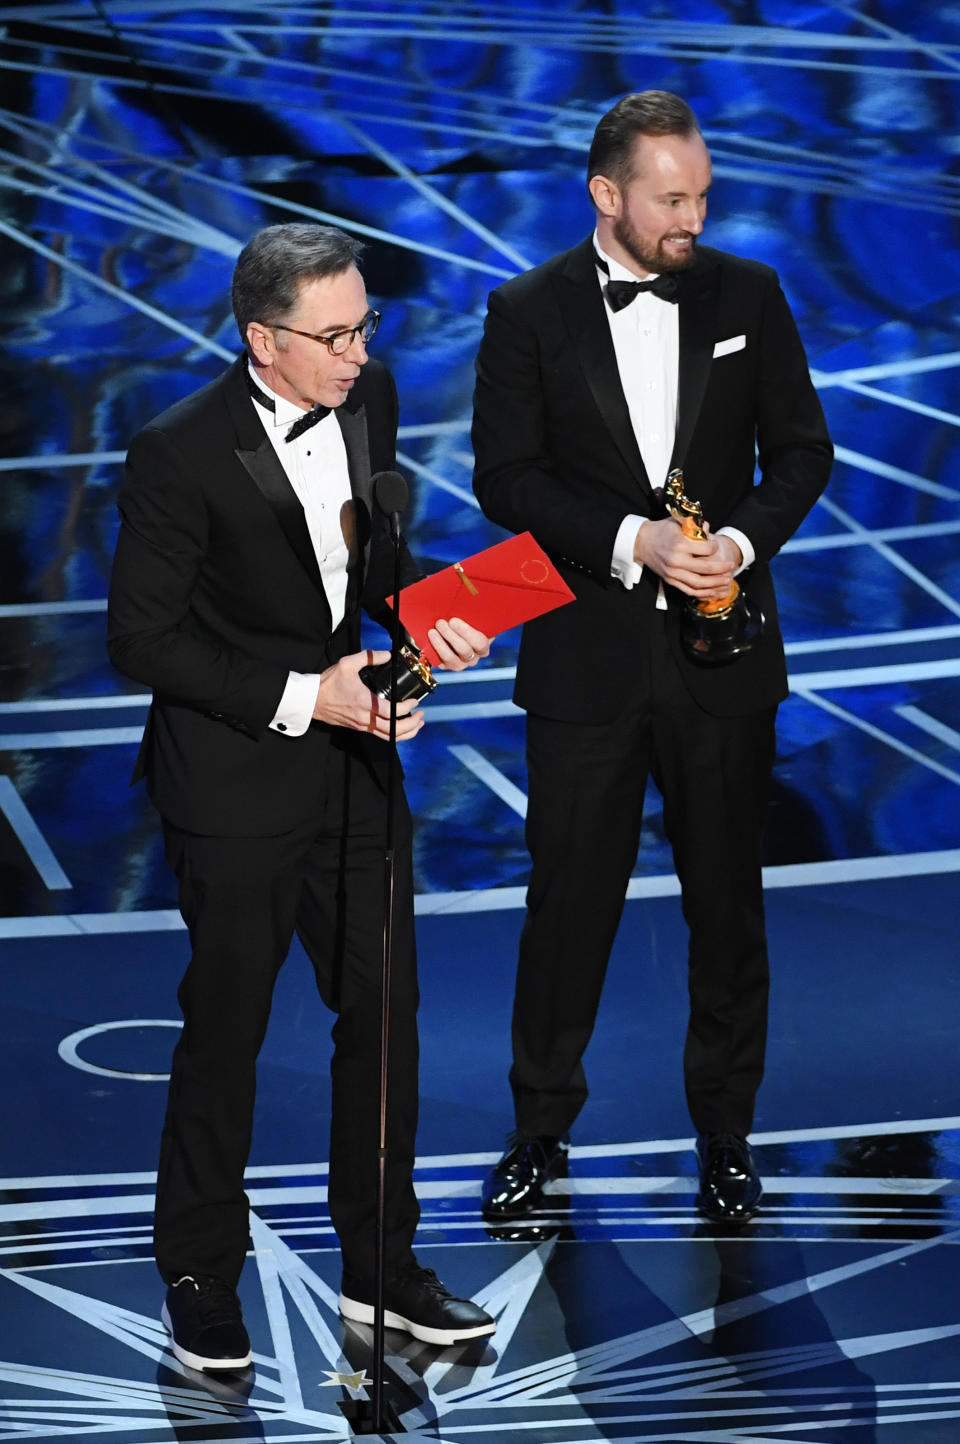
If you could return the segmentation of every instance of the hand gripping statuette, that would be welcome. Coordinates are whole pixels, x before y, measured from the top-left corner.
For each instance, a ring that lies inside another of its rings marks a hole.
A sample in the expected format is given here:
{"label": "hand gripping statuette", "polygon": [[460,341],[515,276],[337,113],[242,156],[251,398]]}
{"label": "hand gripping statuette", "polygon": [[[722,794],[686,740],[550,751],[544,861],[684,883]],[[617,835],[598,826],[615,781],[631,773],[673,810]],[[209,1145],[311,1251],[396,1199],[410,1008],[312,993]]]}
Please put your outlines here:
{"label": "hand gripping statuette", "polygon": [[[761,633],[764,619],[759,607],[747,597],[735,579],[727,595],[721,599],[702,601],[687,596],[681,616],[681,642],[688,656],[700,663],[719,664],[728,662],[750,649]],[[685,536],[693,540],[706,540],[701,504],[684,495],[683,470],[675,469],[669,473],[663,495],[666,510],[680,525]]]}
{"label": "hand gripping statuette", "polygon": [[[406,643],[400,646],[397,663],[396,699],[398,703],[411,699],[420,700],[435,690],[437,683],[429,663],[414,645]],[[360,669],[359,678],[377,695],[389,701],[393,690],[392,660],[376,665],[367,665]]]}

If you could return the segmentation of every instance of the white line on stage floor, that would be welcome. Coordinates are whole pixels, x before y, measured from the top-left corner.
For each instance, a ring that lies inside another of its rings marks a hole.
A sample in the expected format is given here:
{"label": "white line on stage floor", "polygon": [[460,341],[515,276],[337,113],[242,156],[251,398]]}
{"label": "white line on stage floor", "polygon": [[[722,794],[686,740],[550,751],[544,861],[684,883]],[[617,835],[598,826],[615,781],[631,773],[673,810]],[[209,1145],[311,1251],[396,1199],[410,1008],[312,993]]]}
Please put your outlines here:
{"label": "white line on stage floor", "polygon": [[[829,690],[947,679],[960,675],[960,656],[865,667],[847,667],[805,672],[791,670],[788,683],[793,692]],[[26,750],[125,744],[140,742],[141,726],[110,728],[73,728],[61,730],[0,734],[0,750]],[[0,703],[0,717],[60,711],[79,712],[149,706],[149,694],[123,694],[91,697],[34,699]],[[523,716],[522,710],[508,697],[490,701],[445,703],[429,702],[426,715],[431,722],[463,722],[488,718]],[[436,679],[445,686],[454,683],[501,683],[510,681],[516,673],[514,667],[494,667],[476,673],[442,674]],[[813,644],[798,643],[787,652],[822,651],[893,644],[909,637],[898,634],[889,638],[864,638]],[[949,640],[960,628],[923,629],[931,634],[916,640]]]}
{"label": "white line on stage floor", "polygon": [[[916,1119],[903,1119],[756,1132],[751,1134],[751,1143],[760,1146],[950,1132],[960,1130],[960,1114]],[[111,1187],[152,1187],[157,1179],[154,1171],[133,1171],[10,1177],[0,1178],[0,1194],[29,1190],[81,1190]],[[684,1152],[694,1149],[693,1136],[674,1138],[572,1146],[569,1153],[572,1160],[607,1159]],[[487,1151],[417,1156],[415,1166],[418,1173],[431,1170],[484,1167],[497,1161],[501,1153]],[[327,1176],[327,1162],[250,1165],[245,1172],[246,1181],[269,1180]],[[911,1181],[902,1179],[877,1179],[878,1191],[895,1191]],[[783,1182],[796,1186],[804,1180],[779,1175]],[[930,1180],[915,1180],[920,1189],[927,1189]],[[121,1200],[137,1206],[140,1195]],[[843,1180],[831,1179],[841,1188]]]}
{"label": "white line on stage floor", "polygon": [[[960,1130],[959,1115],[754,1132],[750,1142],[760,1146],[950,1132]],[[153,1187],[157,1174],[151,1170],[0,1178],[0,1193],[23,1190],[78,1190],[111,1187]],[[694,1137],[675,1138],[570,1146],[570,1157],[575,1160],[621,1158],[685,1152],[694,1149]],[[244,1174],[247,1181],[325,1177],[328,1173],[327,1161],[249,1165]],[[496,1162],[501,1153],[485,1151],[418,1156],[415,1163],[418,1172],[440,1169],[485,1167]]]}
{"label": "white line on stage floor", "polygon": [[[956,1193],[958,1181],[950,1179],[918,1179],[763,1175],[764,1194],[785,1196],[806,1195],[885,1197],[906,1194],[920,1198]],[[695,1174],[639,1177],[594,1177],[558,1180],[547,1187],[549,1195],[604,1198],[656,1195],[689,1196],[698,1188]],[[45,1219],[89,1218],[152,1213],[154,1205],[153,1193],[141,1194],[117,1194],[43,1200],[42,1214]],[[257,1187],[247,1184],[246,1191],[252,1208],[288,1206],[326,1205],[329,1192],[326,1185],[301,1186],[282,1183],[274,1187]],[[483,1176],[415,1181],[418,1199],[479,1198]],[[0,1225],[36,1220],[38,1213],[37,1199],[0,1204]],[[313,1232],[313,1221],[304,1218],[305,1231]],[[826,1221],[818,1215],[816,1222]]]}
{"label": "white line on stage floor", "polygon": [[45,732],[0,734],[0,751],[24,751],[83,748],[98,746],[139,745],[143,734],[143,726],[141,724],[128,727],[71,729],[63,731],[52,730]]}
{"label": "white line on stage floor", "polygon": [[[776,866],[764,869],[764,884],[767,889],[843,884],[946,874],[960,871],[960,848],[943,851],[858,858]],[[69,937],[183,930],[180,914],[175,908],[139,911],[11,917],[0,919],[0,939],[25,939],[52,936]],[[525,886],[459,892],[418,894],[414,901],[419,916],[439,916],[523,908],[525,904]],[[673,873],[632,879],[627,889],[627,901],[679,895],[679,885]]]}
{"label": "white line on stage floor", "polygon": [[448,748],[449,752],[509,806],[520,817],[525,818],[527,813],[527,795],[499,769],[474,748],[466,745],[455,745]]}
{"label": "white line on stage floor", "polygon": [[47,888],[53,890],[72,889],[72,883],[64,871],[34,818],[22,799],[13,780],[6,776],[0,776],[0,813],[5,814],[7,820]]}
{"label": "white line on stage floor", "polygon": [[894,706],[893,711],[898,715],[956,751],[960,751],[960,732],[912,705]]}
{"label": "white line on stage floor", "polygon": [[[0,717],[5,716],[59,712],[80,712],[124,708],[148,708],[153,696],[148,692],[136,693],[50,698],[26,698],[18,701],[0,702]],[[462,683],[495,683],[512,680],[515,676],[515,669],[512,665],[438,674],[436,680],[440,686]],[[956,636],[960,638],[960,624],[954,629],[935,629],[939,631],[955,631]]]}

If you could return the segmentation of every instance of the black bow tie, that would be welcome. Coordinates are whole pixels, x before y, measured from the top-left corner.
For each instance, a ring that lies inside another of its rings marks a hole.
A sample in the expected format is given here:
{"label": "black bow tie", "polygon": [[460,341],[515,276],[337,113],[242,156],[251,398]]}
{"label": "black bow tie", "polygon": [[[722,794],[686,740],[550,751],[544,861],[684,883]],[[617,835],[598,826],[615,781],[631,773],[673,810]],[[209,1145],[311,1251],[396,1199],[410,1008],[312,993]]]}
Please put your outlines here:
{"label": "black bow tie", "polygon": [[290,442],[298,437],[329,415],[332,408],[318,404],[295,421],[285,435],[285,442]]}
{"label": "black bow tie", "polygon": [[648,281],[636,282],[617,280],[609,280],[604,287],[605,296],[612,311],[618,312],[631,303],[638,294],[648,292],[667,302],[676,304],[678,300],[679,283],[676,276],[670,273],[665,273]]}
{"label": "black bow tie", "polygon": [[[289,443],[301,435],[329,415],[332,408],[318,404],[298,418],[287,431],[284,440]],[[261,406],[275,414],[276,408],[275,401],[257,385],[248,368],[247,373],[248,387],[252,396]]]}
{"label": "black bow tie", "polygon": [[[631,303],[638,294],[646,292],[654,295],[666,302],[676,304],[679,296],[679,279],[675,273],[666,272],[645,281],[608,280],[603,287],[604,293],[612,311],[616,313]],[[595,253],[596,265],[609,276],[609,268],[604,259]]]}

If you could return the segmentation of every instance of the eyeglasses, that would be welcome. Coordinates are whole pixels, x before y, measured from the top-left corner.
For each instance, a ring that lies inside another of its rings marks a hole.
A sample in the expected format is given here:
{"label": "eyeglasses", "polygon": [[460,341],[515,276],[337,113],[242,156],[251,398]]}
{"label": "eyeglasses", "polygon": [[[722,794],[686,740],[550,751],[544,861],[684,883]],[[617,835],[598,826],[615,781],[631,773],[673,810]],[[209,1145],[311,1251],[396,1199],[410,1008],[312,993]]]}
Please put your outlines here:
{"label": "eyeglasses", "polygon": [[311,333],[279,323],[265,323],[273,329],[284,330],[324,344],[333,355],[337,356],[345,354],[358,335],[365,343],[371,339],[377,330],[382,314],[374,310],[370,310],[356,327],[339,330],[326,335]]}

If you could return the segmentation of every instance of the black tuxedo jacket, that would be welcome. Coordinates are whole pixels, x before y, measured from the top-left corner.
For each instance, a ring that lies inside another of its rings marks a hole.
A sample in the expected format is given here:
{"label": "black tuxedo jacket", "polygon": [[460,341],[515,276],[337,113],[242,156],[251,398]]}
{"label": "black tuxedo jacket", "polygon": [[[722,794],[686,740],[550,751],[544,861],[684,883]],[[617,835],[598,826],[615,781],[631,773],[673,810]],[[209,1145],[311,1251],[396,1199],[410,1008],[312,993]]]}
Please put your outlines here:
{"label": "black tuxedo jacket", "polygon": [[[381,621],[392,584],[392,555],[387,519],[372,505],[371,476],[394,467],[398,399],[391,375],[371,359],[336,415],[347,448],[355,536],[345,618],[335,631],[303,510],[256,413],[246,382],[243,356],[228,371],[151,422],[132,440],[119,499],[121,523],[109,599],[108,649],[117,669],[153,689],[154,697],[134,778],[146,775],[151,796],[163,816],[177,827],[210,835],[272,835],[292,828],[312,815],[321,796],[330,728],[315,722],[301,738],[270,730],[290,670],[316,673],[360,647],[360,605]],[[357,733],[375,771],[386,766],[386,745]],[[404,582],[415,579],[415,568],[404,550]]]}
{"label": "black tuxedo jacket", "polygon": [[[625,515],[663,516],[645,471],[624,397],[590,239],[492,292],[477,367],[473,440],[476,462],[474,489],[487,516],[512,531],[530,530],[555,561],[579,600],[524,626],[514,695],[520,706],[542,715],[579,722],[613,720],[641,684],[636,650],[653,619],[656,580],[648,575],[630,592],[609,575],[614,542]],[[683,467],[686,494],[699,502],[714,532],[727,523],[740,529],[755,547],[756,563],[738,579],[766,614],[766,631],[754,650],[729,664],[708,668],[689,661],[679,647],[680,594],[668,588],[668,634],[690,692],[713,715],[740,715],[777,703],[787,692],[786,671],[768,563],[797,527],[827,482],[833,451],[798,332],[772,268],[704,247],[680,280],[678,421],[672,465]]]}

